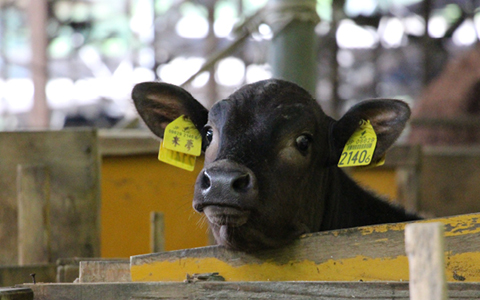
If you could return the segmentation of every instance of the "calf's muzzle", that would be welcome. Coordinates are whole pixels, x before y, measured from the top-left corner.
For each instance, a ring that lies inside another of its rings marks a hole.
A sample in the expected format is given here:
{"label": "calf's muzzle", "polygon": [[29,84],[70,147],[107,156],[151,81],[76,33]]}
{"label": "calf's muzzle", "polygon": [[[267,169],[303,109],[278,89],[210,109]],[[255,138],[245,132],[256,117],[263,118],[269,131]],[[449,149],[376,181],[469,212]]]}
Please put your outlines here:
{"label": "calf's muzzle", "polygon": [[226,216],[230,216],[245,212],[249,212],[255,208],[258,194],[258,186],[255,174],[247,167],[227,159],[212,163],[201,171],[197,179],[193,204],[194,209],[199,212],[205,212],[207,216],[214,214],[218,214]]}

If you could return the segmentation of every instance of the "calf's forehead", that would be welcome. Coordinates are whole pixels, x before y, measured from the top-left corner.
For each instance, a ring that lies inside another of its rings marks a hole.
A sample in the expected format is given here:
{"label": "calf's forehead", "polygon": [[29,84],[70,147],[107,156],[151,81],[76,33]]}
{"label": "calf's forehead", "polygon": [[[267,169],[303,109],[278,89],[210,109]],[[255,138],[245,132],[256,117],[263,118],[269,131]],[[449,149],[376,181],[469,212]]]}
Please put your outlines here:
{"label": "calf's forehead", "polygon": [[211,122],[218,126],[222,126],[227,122],[237,124],[241,126],[248,124],[251,125],[258,121],[272,125],[278,121],[285,121],[290,120],[296,123],[307,122],[313,122],[325,115],[318,104],[306,91],[294,84],[277,80],[270,80],[261,82],[243,87],[224,100],[217,102],[210,111],[209,118]]}

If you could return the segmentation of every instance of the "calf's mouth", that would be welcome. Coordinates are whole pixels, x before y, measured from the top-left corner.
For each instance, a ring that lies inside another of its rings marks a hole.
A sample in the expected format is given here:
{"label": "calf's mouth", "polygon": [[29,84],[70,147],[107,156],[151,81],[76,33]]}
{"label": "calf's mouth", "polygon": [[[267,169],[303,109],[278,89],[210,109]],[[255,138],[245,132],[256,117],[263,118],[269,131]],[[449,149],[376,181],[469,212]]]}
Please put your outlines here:
{"label": "calf's mouth", "polygon": [[247,221],[250,215],[250,211],[234,207],[229,206],[217,205],[211,205],[204,207],[203,211],[210,222],[215,225],[219,226],[238,227],[244,225]]}

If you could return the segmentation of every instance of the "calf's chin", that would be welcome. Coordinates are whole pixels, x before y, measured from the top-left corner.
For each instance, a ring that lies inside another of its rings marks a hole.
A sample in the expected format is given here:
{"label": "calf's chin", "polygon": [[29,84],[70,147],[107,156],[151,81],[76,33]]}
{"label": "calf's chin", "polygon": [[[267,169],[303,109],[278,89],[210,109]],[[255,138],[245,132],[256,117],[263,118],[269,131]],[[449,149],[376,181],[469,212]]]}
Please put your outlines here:
{"label": "calf's chin", "polygon": [[277,235],[270,235],[265,232],[265,228],[253,226],[251,224],[247,223],[241,226],[236,227],[225,225],[220,226],[215,224],[210,223],[211,230],[218,245],[221,245],[233,250],[238,250],[246,252],[251,252],[268,249],[278,248],[290,243],[299,237],[303,232],[297,232],[293,231],[286,236],[280,236],[280,230],[277,230]]}
{"label": "calf's chin", "polygon": [[231,207],[210,205],[204,208],[204,212],[206,216],[210,223],[219,226],[239,227],[245,224],[250,216],[250,212]]}

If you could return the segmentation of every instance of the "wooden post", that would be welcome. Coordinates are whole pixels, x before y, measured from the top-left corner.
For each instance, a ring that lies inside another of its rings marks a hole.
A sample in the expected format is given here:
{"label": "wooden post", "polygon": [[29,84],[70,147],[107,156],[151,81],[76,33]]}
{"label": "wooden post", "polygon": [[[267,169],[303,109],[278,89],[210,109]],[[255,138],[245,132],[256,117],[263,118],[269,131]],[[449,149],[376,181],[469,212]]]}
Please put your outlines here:
{"label": "wooden post", "polygon": [[165,236],[164,231],[165,227],[164,222],[164,214],[161,212],[151,212],[151,251],[152,253],[161,252],[165,251]]}
{"label": "wooden post", "polygon": [[130,269],[130,264],[129,260],[101,260],[97,261],[80,261],[79,266],[79,283],[96,282],[131,282]]}
{"label": "wooden post", "polygon": [[48,11],[48,0],[36,0],[34,1],[30,1],[28,7],[28,16],[30,23],[32,56],[31,61],[31,70],[34,87],[34,104],[30,116],[29,122],[31,127],[38,128],[49,128],[49,110],[46,97],[46,86],[48,78],[47,55],[48,37],[46,27],[47,27]]}
{"label": "wooden post", "polygon": [[25,265],[43,263],[48,263],[51,259],[50,214],[50,180],[47,168],[43,165],[17,165],[17,192],[18,214],[18,261],[19,265]]}
{"label": "wooden post", "polygon": [[419,212],[420,199],[421,195],[420,190],[422,156],[423,154],[421,145],[416,145],[406,148],[409,153],[405,153],[406,163],[397,167],[396,170],[396,183],[398,188],[397,195],[397,199],[408,211]]}
{"label": "wooden post", "polygon": [[418,224],[408,224],[405,228],[405,239],[406,253],[408,254],[410,279],[409,286],[411,300],[448,300],[446,284],[444,249],[444,231],[442,223],[438,223]]}

